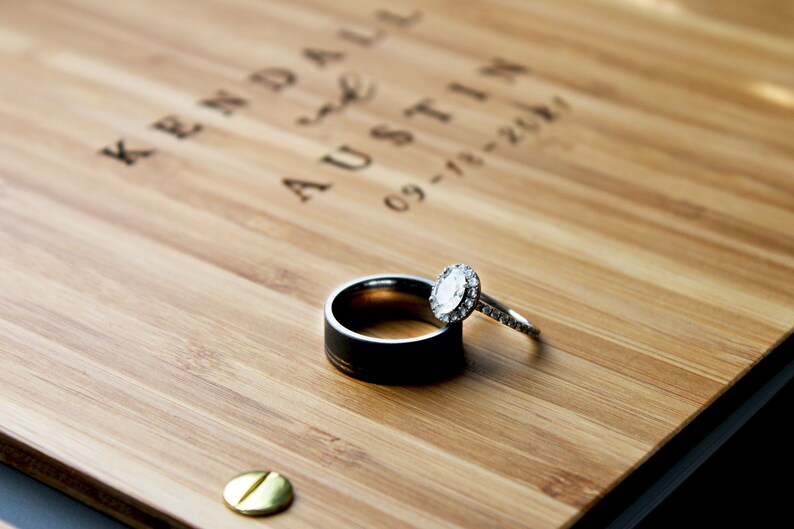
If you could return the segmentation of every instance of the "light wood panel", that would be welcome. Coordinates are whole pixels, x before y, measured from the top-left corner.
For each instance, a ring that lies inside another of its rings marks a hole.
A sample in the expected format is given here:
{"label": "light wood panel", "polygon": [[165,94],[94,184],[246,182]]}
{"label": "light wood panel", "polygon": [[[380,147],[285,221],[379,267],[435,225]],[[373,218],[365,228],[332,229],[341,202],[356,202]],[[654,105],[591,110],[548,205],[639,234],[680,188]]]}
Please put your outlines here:
{"label": "light wood panel", "polygon": [[[0,457],[141,528],[163,523],[189,527],[567,527],[787,335],[794,320],[794,44],[784,20],[793,3],[774,2],[775,14],[751,16],[745,3],[602,0],[383,3],[299,1],[113,2],[89,0],[0,3]],[[484,290],[526,314],[544,331],[539,344],[475,315],[465,324],[466,370],[451,381],[420,387],[384,387],[349,380],[325,362],[322,339],[322,306],[335,286],[356,276],[390,272],[433,276],[453,261],[471,263],[483,278]],[[223,508],[220,493],[227,478],[252,467],[276,470],[292,479],[297,499],[288,512],[254,523]],[[335,52],[311,61],[306,48]]]}

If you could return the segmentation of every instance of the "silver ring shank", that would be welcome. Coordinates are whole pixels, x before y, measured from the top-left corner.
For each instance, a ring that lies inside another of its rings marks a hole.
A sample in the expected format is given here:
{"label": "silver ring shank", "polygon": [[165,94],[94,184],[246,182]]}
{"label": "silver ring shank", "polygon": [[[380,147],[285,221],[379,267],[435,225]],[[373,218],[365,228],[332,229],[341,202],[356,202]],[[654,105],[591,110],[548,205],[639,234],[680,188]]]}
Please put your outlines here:
{"label": "silver ring shank", "polygon": [[540,331],[537,327],[524,317],[498,301],[484,293],[481,293],[476,309],[495,320],[532,337],[539,337]]}

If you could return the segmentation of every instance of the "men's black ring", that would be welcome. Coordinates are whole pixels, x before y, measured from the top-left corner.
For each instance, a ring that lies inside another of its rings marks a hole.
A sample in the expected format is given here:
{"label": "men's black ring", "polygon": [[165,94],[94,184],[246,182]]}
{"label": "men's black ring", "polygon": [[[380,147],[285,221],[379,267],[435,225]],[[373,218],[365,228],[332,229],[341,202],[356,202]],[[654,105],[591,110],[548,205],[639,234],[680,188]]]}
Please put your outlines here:
{"label": "men's black ring", "polygon": [[[337,369],[350,376],[361,380],[382,384],[412,384],[432,382],[451,376],[461,369],[463,363],[462,340],[462,327],[460,322],[445,325],[434,316],[428,301],[434,282],[422,277],[396,274],[387,274],[361,278],[344,284],[329,296],[325,306],[325,348],[328,359]],[[369,336],[358,331],[369,324],[390,319],[406,319],[424,321],[440,328],[422,336],[399,339],[386,339]]]}

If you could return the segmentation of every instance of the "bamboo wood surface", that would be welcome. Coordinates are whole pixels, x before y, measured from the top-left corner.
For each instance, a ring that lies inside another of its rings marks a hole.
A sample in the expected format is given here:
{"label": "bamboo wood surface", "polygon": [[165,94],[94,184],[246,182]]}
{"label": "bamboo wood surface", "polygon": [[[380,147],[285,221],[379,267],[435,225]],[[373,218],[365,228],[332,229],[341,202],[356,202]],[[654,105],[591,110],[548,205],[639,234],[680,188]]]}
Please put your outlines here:
{"label": "bamboo wood surface", "polygon": [[[596,0],[378,3],[300,1],[110,2],[102,0],[22,2],[0,2],[0,451],[0,457],[137,526],[309,528],[561,527],[569,525],[784,338],[794,323],[794,3]],[[464,326],[466,369],[452,381],[418,387],[376,386],[346,378],[327,363],[323,351],[321,307],[335,286],[358,276],[391,272],[432,276],[455,261],[478,269],[486,292],[523,312],[544,332],[539,344],[475,314]],[[257,467],[277,471],[291,478],[297,497],[288,511],[264,520],[248,520],[223,507],[221,489],[231,475]],[[222,90],[237,103],[206,104]],[[336,53],[311,60],[307,48]]]}

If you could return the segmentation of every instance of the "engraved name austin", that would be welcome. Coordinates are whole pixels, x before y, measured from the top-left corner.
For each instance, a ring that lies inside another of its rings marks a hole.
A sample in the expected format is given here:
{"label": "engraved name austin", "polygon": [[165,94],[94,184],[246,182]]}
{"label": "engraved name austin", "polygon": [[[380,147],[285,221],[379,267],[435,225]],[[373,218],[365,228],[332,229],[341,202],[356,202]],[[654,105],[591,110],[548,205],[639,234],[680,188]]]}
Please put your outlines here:
{"label": "engraved name austin", "polygon": [[[467,170],[485,165],[484,155],[494,151],[501,145],[517,146],[529,135],[539,132],[543,126],[556,120],[570,107],[561,97],[555,96],[550,104],[531,104],[512,101],[512,106],[523,113],[498,128],[492,138],[479,148],[481,155],[465,149],[441,161],[438,168],[426,182],[434,187],[448,178],[465,176]],[[422,12],[397,13],[387,10],[377,10],[374,16],[375,22],[372,27],[341,27],[335,35],[336,45],[325,48],[308,47],[301,50],[301,56],[309,66],[323,71],[331,64],[343,63],[352,51],[374,49],[389,36],[389,31],[408,30],[422,20]],[[367,103],[376,96],[378,84],[359,72],[346,72],[337,76],[337,91],[317,108],[309,109],[294,120],[297,127],[313,127],[345,111],[349,106]],[[268,66],[254,71],[247,76],[248,83],[278,95],[300,84],[300,74],[295,69],[282,66]],[[373,156],[350,144],[342,144],[319,158],[320,163],[348,172],[362,172],[373,165]],[[444,102],[428,98],[418,98],[404,107],[402,114],[406,122],[422,119],[445,125],[453,123],[454,115]],[[226,89],[220,89],[196,101],[196,105],[229,118],[253,105],[255,101]],[[132,166],[155,155],[158,151],[154,146],[134,145],[122,138],[98,150],[99,154]],[[519,77],[530,74],[529,67],[498,57],[476,68],[477,75],[502,83],[514,85]],[[150,124],[151,128],[182,141],[193,139],[205,130],[205,125],[170,113]],[[369,130],[370,137],[396,148],[408,146],[416,142],[416,134],[403,125],[376,123]],[[384,197],[384,203],[389,209],[402,212],[425,199],[426,193],[419,183],[404,185],[398,192]],[[313,197],[332,188],[333,182],[283,178],[282,182],[286,190],[305,203]],[[492,98],[486,88],[453,81],[445,87],[451,98],[457,97],[484,104]]]}

